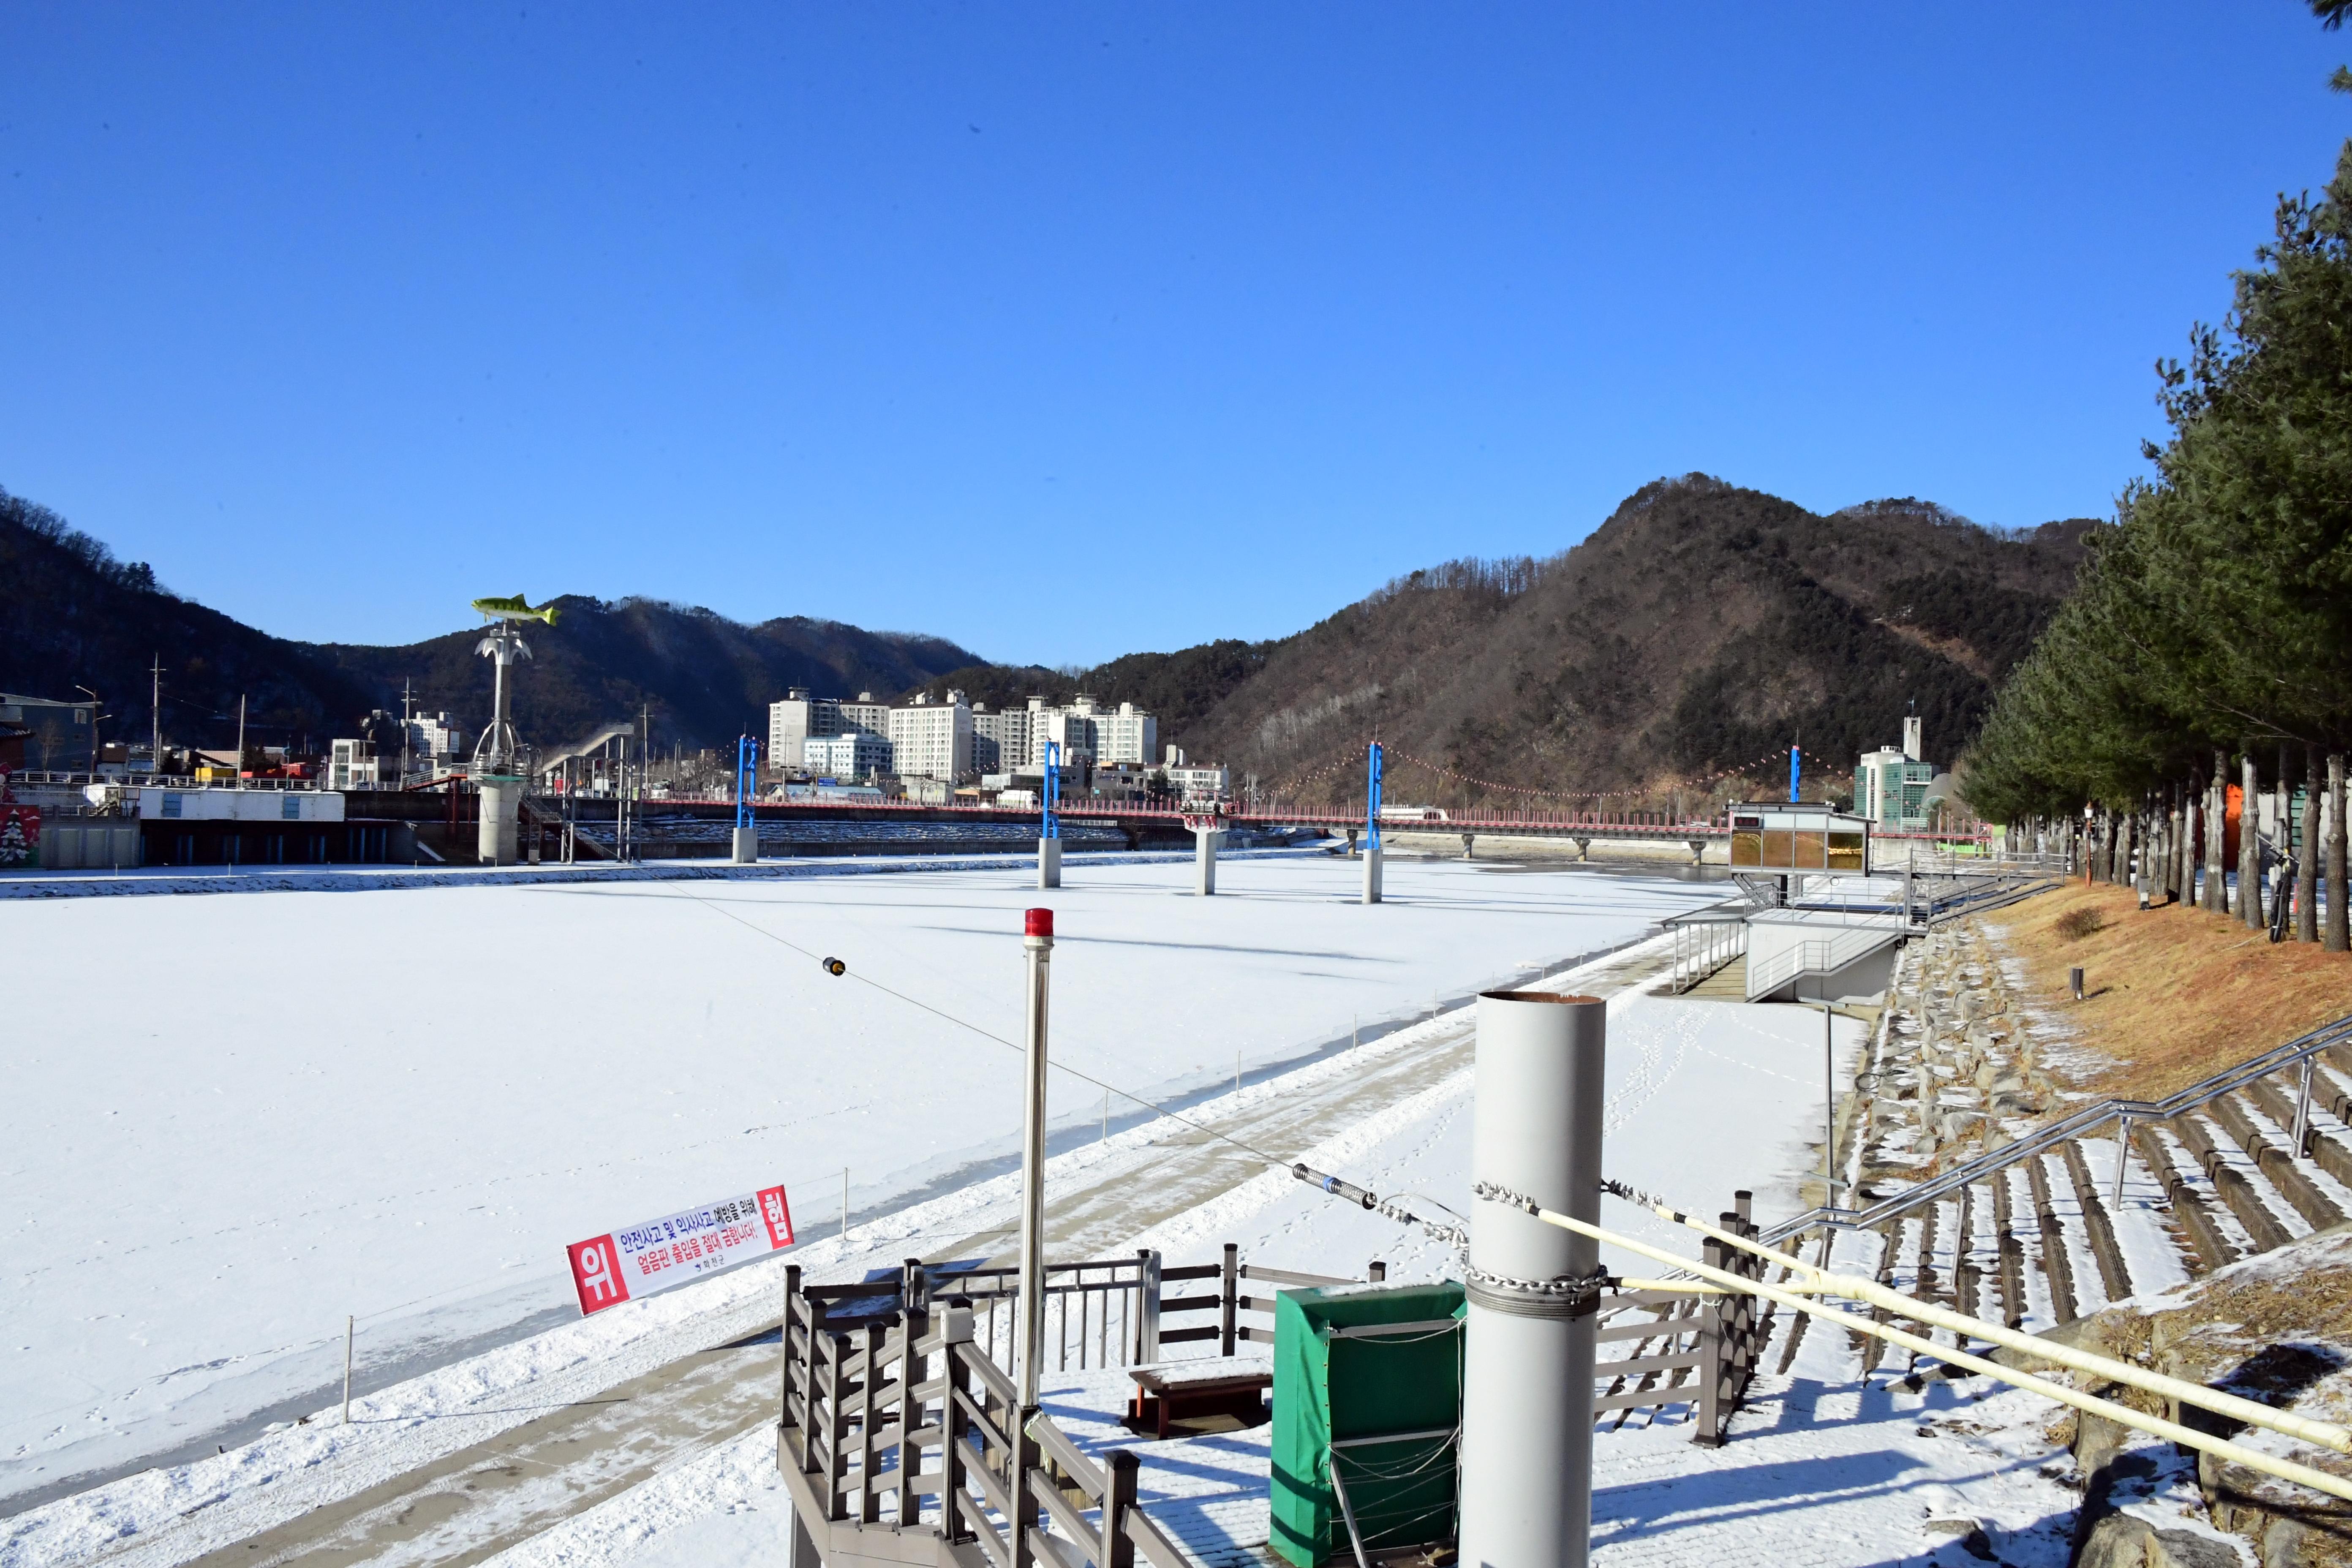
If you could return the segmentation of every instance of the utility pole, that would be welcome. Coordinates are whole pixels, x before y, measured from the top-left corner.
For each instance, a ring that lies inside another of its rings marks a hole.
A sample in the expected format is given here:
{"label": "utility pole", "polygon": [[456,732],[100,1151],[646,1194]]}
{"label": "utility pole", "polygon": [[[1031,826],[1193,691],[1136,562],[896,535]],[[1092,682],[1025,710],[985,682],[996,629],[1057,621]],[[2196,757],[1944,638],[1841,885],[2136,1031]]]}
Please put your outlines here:
{"label": "utility pole", "polygon": [[153,661],[151,672],[152,683],[151,697],[151,716],[152,730],[152,738],[151,743],[151,774],[160,773],[162,770],[160,744],[160,677],[162,670],[159,653],[152,656]]}
{"label": "utility pole", "polygon": [[100,755],[100,744],[99,725],[101,721],[100,710],[104,705],[95,690],[77,684],[74,689],[82,691],[91,698],[91,730],[90,784],[97,784]]}
{"label": "utility pole", "polygon": [[247,698],[242,692],[240,696],[238,727],[233,787],[242,790],[245,773],[244,764],[246,753],[247,713]]}
{"label": "utility pole", "polygon": [[410,765],[410,740],[412,715],[411,681],[404,677],[403,749],[400,780],[402,788],[406,785]]}

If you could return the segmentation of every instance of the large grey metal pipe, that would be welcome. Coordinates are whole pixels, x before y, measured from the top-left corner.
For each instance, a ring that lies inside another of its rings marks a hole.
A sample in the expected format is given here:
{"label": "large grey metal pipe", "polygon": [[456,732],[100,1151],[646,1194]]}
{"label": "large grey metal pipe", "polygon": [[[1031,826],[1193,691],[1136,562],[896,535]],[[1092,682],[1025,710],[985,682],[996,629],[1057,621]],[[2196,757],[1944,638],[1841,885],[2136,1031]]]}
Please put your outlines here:
{"label": "large grey metal pipe", "polygon": [[[1461,1559],[1465,1568],[1585,1568],[1590,1537],[1597,1244],[1500,1204],[1480,1203],[1471,1226],[1460,1491]],[[1473,1148],[1473,1181],[1510,1189],[1573,1217],[1598,1224],[1607,1010],[1597,997],[1498,991],[1478,998]]]}
{"label": "large grey metal pipe", "polygon": [[1042,890],[1058,889],[1061,885],[1062,841],[1058,837],[1039,838],[1037,887]]}
{"label": "large grey metal pipe", "polygon": [[1026,1041],[1018,1316],[1020,1337],[1016,1350],[1016,1382],[1020,1407],[1025,1412],[1036,1405],[1044,1347],[1045,1261],[1044,1217],[1047,1062],[1047,1007],[1054,910],[1033,908],[1025,912],[1024,943],[1027,963]]}
{"label": "large grey metal pipe", "polygon": [[1382,864],[1384,852],[1381,844],[1375,840],[1368,843],[1363,853],[1363,881],[1361,901],[1366,905],[1381,903],[1382,898]]}

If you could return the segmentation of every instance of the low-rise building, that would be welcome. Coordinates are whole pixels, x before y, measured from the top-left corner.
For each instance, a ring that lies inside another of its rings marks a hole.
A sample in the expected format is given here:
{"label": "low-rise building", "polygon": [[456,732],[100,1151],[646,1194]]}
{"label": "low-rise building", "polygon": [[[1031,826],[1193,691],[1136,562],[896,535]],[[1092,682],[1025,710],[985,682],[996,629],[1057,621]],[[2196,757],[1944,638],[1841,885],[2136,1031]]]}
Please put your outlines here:
{"label": "low-rise building", "polygon": [[834,779],[860,780],[898,771],[891,742],[879,735],[862,731],[806,739],[801,742],[804,767],[813,773]]}
{"label": "low-rise building", "polygon": [[26,766],[36,771],[79,771],[91,767],[96,711],[91,703],[57,700],[16,693],[0,692],[0,724],[22,727],[27,732],[24,738]]}
{"label": "low-rise building", "polygon": [[1905,719],[1904,745],[1900,748],[1884,747],[1864,755],[1856,767],[1853,810],[1883,829],[1925,831],[1932,825],[1928,801],[1937,774],[1935,766],[1923,759],[1922,721],[1915,715]]}
{"label": "low-rise building", "polygon": [[1213,801],[1226,798],[1230,788],[1229,772],[1225,767],[1180,763],[1163,766],[1171,792],[1181,801]]}
{"label": "low-rise building", "polygon": [[372,789],[380,788],[384,781],[382,771],[383,763],[373,741],[356,739],[336,739],[331,743],[325,784],[331,790]]}

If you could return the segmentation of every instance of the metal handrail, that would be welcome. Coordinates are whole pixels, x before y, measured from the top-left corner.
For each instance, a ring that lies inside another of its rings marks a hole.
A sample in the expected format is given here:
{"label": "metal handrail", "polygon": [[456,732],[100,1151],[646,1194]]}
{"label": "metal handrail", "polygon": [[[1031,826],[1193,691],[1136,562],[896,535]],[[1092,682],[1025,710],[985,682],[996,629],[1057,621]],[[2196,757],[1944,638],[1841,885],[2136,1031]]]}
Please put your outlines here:
{"label": "metal handrail", "polygon": [[1821,1206],[1764,1228],[1759,1239],[1769,1247],[1818,1226],[1847,1229],[1871,1228],[1896,1218],[2019,1162],[2084,1135],[2110,1121],[2167,1121],[2198,1109],[2255,1080],[2315,1057],[2333,1046],[2352,1042],[2351,1014],[2157,1101],[2113,1098],[2076,1111],[2026,1136],[1861,1211]]}

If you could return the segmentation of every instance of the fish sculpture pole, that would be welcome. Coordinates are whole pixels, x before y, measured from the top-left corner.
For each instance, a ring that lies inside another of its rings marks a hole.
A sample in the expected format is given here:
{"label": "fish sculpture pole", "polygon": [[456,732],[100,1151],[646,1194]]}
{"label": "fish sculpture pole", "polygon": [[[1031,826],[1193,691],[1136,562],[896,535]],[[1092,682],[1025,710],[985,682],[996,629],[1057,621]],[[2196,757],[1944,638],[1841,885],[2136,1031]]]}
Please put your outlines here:
{"label": "fish sculpture pole", "polygon": [[478,739],[470,772],[479,795],[480,807],[478,833],[478,858],[482,863],[497,866],[514,864],[518,858],[520,807],[524,786],[520,743],[511,720],[509,668],[518,659],[532,657],[518,630],[518,622],[533,618],[551,626],[558,613],[554,605],[531,609],[523,595],[505,598],[488,597],[472,600],[470,606],[491,621],[491,631],[478,643],[477,655],[492,658],[495,666],[493,717]]}

